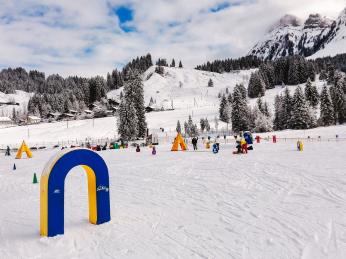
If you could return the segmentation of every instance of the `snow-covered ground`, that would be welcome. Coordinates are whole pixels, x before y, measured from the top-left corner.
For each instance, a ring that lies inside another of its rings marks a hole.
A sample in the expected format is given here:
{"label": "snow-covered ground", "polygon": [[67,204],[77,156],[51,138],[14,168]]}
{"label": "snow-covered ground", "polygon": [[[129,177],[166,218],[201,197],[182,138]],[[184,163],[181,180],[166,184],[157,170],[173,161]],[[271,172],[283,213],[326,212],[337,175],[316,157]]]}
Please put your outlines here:
{"label": "snow-covered ground", "polygon": [[[0,258],[227,258],[306,259],[329,258],[346,258],[346,183],[345,158],[346,142],[306,142],[304,152],[295,151],[295,142],[280,141],[276,144],[265,142],[255,145],[255,150],[246,155],[232,155],[233,144],[221,145],[220,153],[215,155],[201,147],[199,152],[171,152],[168,145],[159,146],[157,156],[152,156],[149,149],[143,148],[140,154],[133,149],[104,151],[100,153],[110,170],[111,222],[98,226],[90,225],[88,221],[87,178],[80,168],[74,168],[66,179],[65,220],[65,235],[52,238],[39,237],[39,186],[31,183],[34,172],[40,175],[46,162],[57,150],[35,152],[32,159],[14,160],[14,156],[10,157],[0,156]],[[16,171],[11,170],[15,161],[17,167]]]}
{"label": "snow-covered ground", "polygon": [[[218,95],[226,92],[226,87],[231,93],[236,85],[242,83],[247,86],[251,73],[256,70],[245,70],[222,74],[196,70],[194,69],[164,67],[165,73],[163,76],[153,72],[155,71],[155,66],[153,66],[144,73],[144,89],[145,105],[149,105],[151,97],[155,102],[154,107],[169,109],[173,107],[175,109],[191,109],[201,107],[209,107],[219,103]],[[119,99],[120,92],[124,90],[121,87],[120,89],[109,92],[107,97],[112,98]],[[208,80],[212,79],[215,87],[208,87]]]}
{"label": "snow-covered ground", "polygon": [[30,97],[33,96],[33,93],[28,93],[23,91],[17,90],[16,90],[14,94],[5,94],[1,92],[0,93],[0,102],[5,103],[10,102],[14,102],[20,104],[18,105],[0,105],[0,116],[7,116],[12,117],[13,108],[20,113],[27,111],[27,107]]}

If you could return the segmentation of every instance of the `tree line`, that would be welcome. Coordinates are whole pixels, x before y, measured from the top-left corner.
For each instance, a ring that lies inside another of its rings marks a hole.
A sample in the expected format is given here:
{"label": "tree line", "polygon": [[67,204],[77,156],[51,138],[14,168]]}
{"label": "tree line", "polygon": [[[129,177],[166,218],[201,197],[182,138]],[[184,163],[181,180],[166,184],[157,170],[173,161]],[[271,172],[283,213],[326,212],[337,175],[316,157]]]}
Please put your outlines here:
{"label": "tree line", "polygon": [[217,60],[200,65],[199,65],[194,69],[200,70],[219,73],[230,72],[236,70],[245,70],[253,68],[258,68],[263,62],[261,59],[255,56],[245,56],[247,57],[242,57],[237,59],[233,59]]}
{"label": "tree line", "polygon": [[73,76],[65,78],[57,74],[50,75],[46,79],[45,73],[35,70],[27,72],[23,67],[12,69],[13,68],[3,69],[0,73],[0,91],[8,94],[13,93],[17,90],[21,90],[35,94],[29,99],[28,107],[28,113],[46,118],[49,113],[54,112],[58,112],[63,113],[72,110],[82,111],[94,103],[101,101],[107,105],[106,93],[111,90],[122,87],[126,82],[130,80],[132,71],[137,71],[141,74],[152,65],[151,54],[144,56],[138,57],[130,62],[120,71],[116,69],[107,74],[106,80],[100,76],[89,78]]}

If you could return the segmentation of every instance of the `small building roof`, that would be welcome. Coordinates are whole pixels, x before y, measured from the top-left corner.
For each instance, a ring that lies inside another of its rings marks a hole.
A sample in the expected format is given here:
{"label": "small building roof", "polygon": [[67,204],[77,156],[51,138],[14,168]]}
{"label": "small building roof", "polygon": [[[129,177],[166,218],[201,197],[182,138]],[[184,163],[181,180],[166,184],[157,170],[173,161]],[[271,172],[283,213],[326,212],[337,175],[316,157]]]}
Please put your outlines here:
{"label": "small building roof", "polygon": [[62,114],[58,112],[52,112],[50,113],[48,114],[50,115],[55,116],[59,116]]}
{"label": "small building roof", "polygon": [[70,113],[65,113],[62,115],[69,117],[73,117],[76,116]]}
{"label": "small building roof", "polygon": [[30,115],[29,114],[28,119],[33,120],[41,120],[41,118],[37,116]]}

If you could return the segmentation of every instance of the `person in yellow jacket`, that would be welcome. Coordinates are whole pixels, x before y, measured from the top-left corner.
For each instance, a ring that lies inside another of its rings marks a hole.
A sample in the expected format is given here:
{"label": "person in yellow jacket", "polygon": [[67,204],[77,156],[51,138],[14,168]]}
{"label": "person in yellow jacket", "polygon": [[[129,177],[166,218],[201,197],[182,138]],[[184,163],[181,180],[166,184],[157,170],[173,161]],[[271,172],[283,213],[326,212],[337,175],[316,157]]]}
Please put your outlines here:
{"label": "person in yellow jacket", "polygon": [[248,152],[247,142],[246,141],[244,137],[242,137],[240,141],[241,151],[242,153],[247,154]]}

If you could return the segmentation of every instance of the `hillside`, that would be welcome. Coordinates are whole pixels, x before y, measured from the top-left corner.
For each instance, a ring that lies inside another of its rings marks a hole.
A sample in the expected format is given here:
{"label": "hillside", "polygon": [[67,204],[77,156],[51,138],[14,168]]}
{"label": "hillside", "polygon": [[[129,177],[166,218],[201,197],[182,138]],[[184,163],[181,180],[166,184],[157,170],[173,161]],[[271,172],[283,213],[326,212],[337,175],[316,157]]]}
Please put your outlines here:
{"label": "hillside", "polygon": [[[247,86],[251,70],[220,74],[201,71],[191,69],[165,68],[165,74],[162,76],[154,72],[155,67],[151,67],[145,73],[144,87],[145,97],[145,104],[148,105],[152,97],[156,102],[153,106],[160,108],[171,109],[172,99],[174,110],[146,113],[149,130],[158,132],[160,128],[164,128],[165,132],[160,135],[161,137],[174,135],[177,119],[182,123],[187,120],[189,115],[192,115],[194,122],[198,125],[201,118],[208,118],[212,129],[215,129],[214,118],[219,116],[219,93],[225,93],[227,87],[230,93],[236,84],[241,83]],[[76,140],[80,141],[88,138],[94,140],[106,141],[107,138],[113,138],[117,136],[116,118],[111,117],[92,120],[86,120],[65,122],[43,123],[38,125],[20,126],[0,130],[0,143],[18,145],[23,138],[33,145],[50,145],[62,141],[66,144]],[[280,85],[275,88],[267,90],[263,99],[269,103],[269,107],[273,113],[273,105],[275,96],[285,90]],[[109,92],[107,97],[118,99],[122,88]],[[317,80],[316,84],[319,91],[320,91],[325,82]],[[219,122],[218,129],[221,130],[227,128],[225,123]],[[206,87],[210,78],[214,83],[214,87]],[[256,103],[256,99],[250,99],[248,104],[253,105]],[[297,86],[288,86],[292,93]],[[340,129],[330,129],[332,135]]]}
{"label": "hillside", "polygon": [[16,90],[14,94],[5,94],[1,92],[0,93],[0,103],[1,103],[15,103],[19,105],[7,105],[3,104],[3,105],[0,104],[0,116],[12,116],[13,108],[17,111],[22,112],[27,110],[27,106],[30,98],[33,94],[18,90]]}
{"label": "hillside", "polygon": [[[225,92],[227,87],[230,92],[231,92],[237,83],[247,85],[252,71],[255,70],[247,70],[221,74],[196,70],[194,69],[178,68],[164,67],[165,72],[163,76],[155,73],[155,66],[151,66],[144,74],[145,105],[149,105],[151,97],[154,101],[153,105],[157,108],[171,109],[173,104],[173,109],[188,109],[214,106],[215,103],[218,102],[218,95]],[[107,94],[108,98],[119,99],[120,93],[124,89],[120,88],[112,91]],[[208,82],[211,78],[215,87],[208,87]]]}

